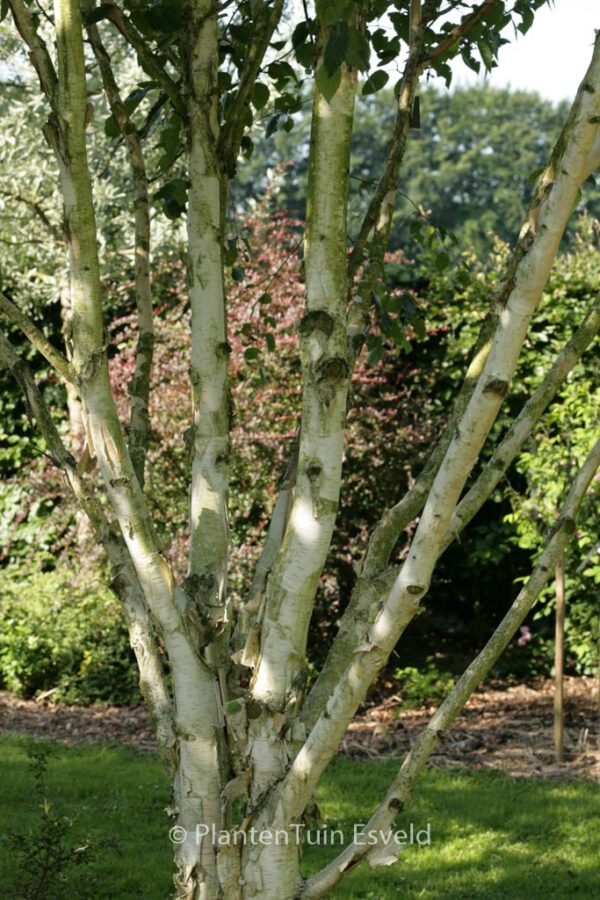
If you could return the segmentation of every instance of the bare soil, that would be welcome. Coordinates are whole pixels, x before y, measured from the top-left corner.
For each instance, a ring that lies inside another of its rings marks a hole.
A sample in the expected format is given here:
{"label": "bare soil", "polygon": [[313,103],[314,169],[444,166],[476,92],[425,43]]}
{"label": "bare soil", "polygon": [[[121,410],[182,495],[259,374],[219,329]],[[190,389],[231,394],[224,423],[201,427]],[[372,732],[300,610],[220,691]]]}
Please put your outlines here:
{"label": "bare soil", "polygon": [[[499,769],[512,776],[562,779],[585,778],[600,781],[600,754],[599,713],[596,678],[570,677],[566,679],[565,763],[555,764],[553,749],[553,694],[551,681],[541,679],[531,684],[510,686],[489,684],[475,694],[430,759],[433,766],[455,768],[464,766]],[[0,733],[10,732],[37,738],[51,738],[69,744],[109,741],[134,746],[143,751],[153,751],[155,747],[151,719],[144,707],[79,706],[61,707],[47,700],[22,700],[6,692],[0,692]],[[410,748],[435,707],[403,710],[400,698],[394,697],[365,710],[352,722],[340,750],[352,758],[379,758],[402,757]]]}

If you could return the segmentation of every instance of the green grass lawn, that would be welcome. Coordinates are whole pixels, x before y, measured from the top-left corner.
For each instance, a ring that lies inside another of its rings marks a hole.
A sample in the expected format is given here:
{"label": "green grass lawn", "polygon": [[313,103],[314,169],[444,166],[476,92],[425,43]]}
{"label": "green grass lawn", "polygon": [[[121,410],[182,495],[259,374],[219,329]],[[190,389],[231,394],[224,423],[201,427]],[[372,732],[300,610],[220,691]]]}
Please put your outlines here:
{"label": "green grass lawn", "polygon": [[[423,829],[431,822],[431,845],[407,847],[394,867],[375,870],[359,866],[331,896],[351,898],[488,898],[535,900],[539,898],[600,897],[600,786],[585,782],[550,782],[515,780],[490,772],[428,770],[421,779],[412,802],[397,827]],[[57,812],[77,817],[72,832],[73,842],[88,837],[111,837],[119,843],[120,854],[106,851],[85,877],[82,870],[74,870],[61,896],[69,897],[165,900],[170,896],[170,867],[171,849],[167,833],[170,823],[163,811],[170,798],[157,758],[120,747],[101,745],[91,747],[59,748],[48,764],[48,792]],[[362,822],[397,768],[393,762],[353,762],[339,758],[329,768],[318,798],[324,822],[351,835],[354,822]],[[27,829],[37,817],[24,740],[6,736],[0,740],[0,835]],[[11,857],[5,845],[0,845],[0,896],[13,898]],[[307,873],[322,865],[340,849],[316,845],[305,850],[304,863]]]}

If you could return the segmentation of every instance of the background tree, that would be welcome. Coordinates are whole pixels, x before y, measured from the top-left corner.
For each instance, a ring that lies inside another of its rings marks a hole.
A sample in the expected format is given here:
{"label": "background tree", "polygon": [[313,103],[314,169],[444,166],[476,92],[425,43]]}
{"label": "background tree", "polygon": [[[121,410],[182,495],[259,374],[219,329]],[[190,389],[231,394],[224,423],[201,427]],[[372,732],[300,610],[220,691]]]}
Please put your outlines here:
{"label": "background tree", "polygon": [[[521,226],[535,179],[545,163],[566,114],[567,103],[553,104],[534,93],[482,86],[456,88],[451,94],[426,85],[420,96],[421,126],[412,133],[405,152],[399,196],[390,239],[391,247],[402,247],[409,256],[419,255],[420,246],[410,231],[420,208],[428,213],[431,223],[457,237],[459,248],[481,255],[491,251],[495,235],[509,242]],[[310,125],[310,110],[305,108],[290,131],[281,129],[270,135],[257,137],[251,158],[247,161],[232,192],[242,210],[255,197],[257,188],[274,182],[274,208],[284,209],[294,216],[303,217],[307,177],[307,148]],[[387,87],[375,93],[364,93],[357,98],[359,113],[355,123],[349,185],[349,232],[353,237],[367,208],[372,186],[382,171],[394,113],[393,92]],[[592,184],[586,184],[580,204],[593,215],[598,214],[598,194]]]}

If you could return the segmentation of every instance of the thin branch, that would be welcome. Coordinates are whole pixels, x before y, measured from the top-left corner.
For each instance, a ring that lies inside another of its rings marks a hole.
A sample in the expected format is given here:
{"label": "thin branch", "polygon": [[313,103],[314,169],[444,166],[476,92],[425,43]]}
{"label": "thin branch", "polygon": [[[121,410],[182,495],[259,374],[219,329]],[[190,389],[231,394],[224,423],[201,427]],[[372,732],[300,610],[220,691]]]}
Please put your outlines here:
{"label": "thin branch", "polygon": [[6,290],[1,290],[0,295],[0,309],[23,333],[63,379],[73,385],[77,385],[77,379],[74,371],[67,359],[60,351],[56,349],[35,324],[12,300]]}
{"label": "thin branch", "polygon": [[127,149],[134,189],[135,225],[134,251],[135,269],[135,293],[138,318],[138,337],[135,360],[135,369],[130,382],[131,403],[129,449],[133,466],[140,486],[144,485],[145,464],[150,434],[150,426],[148,409],[154,344],[154,334],[150,269],[150,213],[147,172],[140,139],[123,103],[112,68],[110,58],[101,40],[97,26],[92,24],[87,26],[88,37],[98,63],[104,87],[112,113],[123,137]]}
{"label": "thin branch", "polygon": [[[385,252],[389,236],[395,201],[395,195],[400,169],[406,148],[419,76],[422,69],[421,60],[425,35],[425,25],[421,20],[411,32],[411,43],[408,57],[400,84],[394,129],[388,150],[383,172],[365,215],[348,261],[348,277],[351,282],[365,259],[369,235],[379,222],[380,242]],[[378,254],[382,257],[381,247]]]}
{"label": "thin branch", "polygon": [[18,192],[14,192],[4,189],[0,189],[0,194],[5,197],[9,198],[23,204],[31,209],[39,219],[48,231],[57,242],[64,243],[64,236],[61,228],[50,220],[40,201],[26,196]]}
{"label": "thin branch", "polygon": [[448,36],[436,46],[422,62],[423,68],[430,66],[432,62],[450,52],[453,48],[475,25],[479,23],[492,8],[498,4],[499,0],[487,0],[475,10],[450,32]]}
{"label": "thin branch", "polygon": [[478,23],[485,14],[498,0],[487,0],[462,22],[435,51],[435,56],[423,57],[426,17],[412,28],[409,54],[400,85],[397,110],[393,133],[387,155],[383,172],[363,220],[361,227],[348,261],[348,273],[351,281],[366,258],[369,236],[374,229],[380,233],[376,248],[376,256],[382,258],[382,246],[385,253],[393,215],[398,178],[405,151],[411,123],[415,94],[420,74],[441,52],[442,44],[448,49]]}
{"label": "thin branch", "polygon": [[156,54],[151,51],[146,40],[138,31],[130,20],[113,0],[107,0],[110,10],[107,17],[115,26],[124,38],[135,50],[142,65],[159,83],[169,98],[174,108],[183,120],[185,116],[185,106],[182,100],[180,90],[175,81],[170,77],[165,68],[159,61]]}
{"label": "thin branch", "polygon": [[41,87],[49,102],[52,109],[56,108],[58,82],[56,72],[44,41],[40,38],[32,16],[24,0],[9,0],[9,5],[11,9],[16,27],[24,41],[30,49],[29,57],[38,75]]}
{"label": "thin branch", "polygon": [[254,22],[253,39],[247,49],[247,64],[241,76],[239,86],[221,131],[219,143],[219,156],[224,162],[227,173],[231,177],[235,174],[237,157],[245,125],[245,112],[250,103],[257,77],[274,32],[282,15],[284,0],[277,0],[272,4],[264,3]]}

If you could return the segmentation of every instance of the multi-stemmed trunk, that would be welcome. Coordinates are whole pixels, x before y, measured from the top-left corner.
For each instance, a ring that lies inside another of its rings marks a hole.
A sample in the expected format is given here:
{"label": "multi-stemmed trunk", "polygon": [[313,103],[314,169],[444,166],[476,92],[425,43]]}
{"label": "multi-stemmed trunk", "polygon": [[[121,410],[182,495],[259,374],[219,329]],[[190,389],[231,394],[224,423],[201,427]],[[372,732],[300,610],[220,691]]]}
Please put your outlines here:
{"label": "multi-stemmed trunk", "polygon": [[[240,611],[233,608],[227,588],[229,558],[228,487],[230,446],[229,353],[224,274],[225,210],[252,90],[284,3],[256,4],[256,34],[228,119],[219,120],[219,8],[210,0],[191,0],[186,5],[180,81],[151,53],[117,4],[109,3],[109,18],[130,43],[186,123],[189,182],[187,221],[192,346],[190,364],[192,423],[186,439],[190,453],[189,571],[180,586],[158,544],[144,489],[153,336],[149,268],[148,184],[141,145],[124,106],[95,23],[87,29],[111,108],[128,150],[135,198],[135,259],[139,331],[128,440],[120,422],[109,382],[96,225],[86,146],[87,97],[82,22],[76,0],[55,0],[56,70],[24,1],[9,0],[17,26],[27,45],[52,111],[44,133],[57,154],[70,259],[71,341],[67,360],[11,304],[3,306],[80,399],[83,431],[83,466],[65,449],[28,370],[0,334],[0,358],[19,381],[56,462],[61,466],[111,563],[114,590],[121,599],[140,670],[142,689],[155,720],[160,753],[172,783],[177,894],[190,900],[321,897],[364,855],[374,866],[393,862],[393,852],[357,839],[328,867],[306,881],[299,872],[303,816],[348,724],[404,630],[421,609],[438,558],[488,498],[570,370],[600,329],[598,302],[565,347],[467,493],[460,497],[510,386],[520,352],[580,186],[599,161],[600,41],[561,137],[539,182],[504,282],[494,299],[447,431],[411,492],[383,515],[366,550],[352,598],[319,678],[307,688],[307,634],[316,592],[333,536],[341,487],[345,421],[352,368],[365,338],[371,294],[377,283],[389,235],[394,193],[407,138],[418,76],[430,59],[447,52],[447,38],[424,54],[425,24],[416,15],[389,157],[353,252],[348,254],[347,195],[357,73],[344,62],[332,96],[314,88],[305,238],[306,305],[298,320],[303,389],[299,437],[252,585]],[[430,752],[530,610],[573,530],[573,518],[600,461],[600,444],[594,446],[578,475],[537,567],[493,636],[450,693],[412,751],[368,828],[386,834]],[[402,568],[390,567],[391,552],[402,530],[419,515],[419,524]],[[84,474],[96,462],[112,514],[112,522]],[[316,38],[316,67],[333,26],[327,16]],[[457,40],[491,7],[488,0],[460,25]],[[352,28],[364,28],[363,5],[357,3]],[[169,661],[170,679],[162,666],[159,642]]]}

